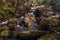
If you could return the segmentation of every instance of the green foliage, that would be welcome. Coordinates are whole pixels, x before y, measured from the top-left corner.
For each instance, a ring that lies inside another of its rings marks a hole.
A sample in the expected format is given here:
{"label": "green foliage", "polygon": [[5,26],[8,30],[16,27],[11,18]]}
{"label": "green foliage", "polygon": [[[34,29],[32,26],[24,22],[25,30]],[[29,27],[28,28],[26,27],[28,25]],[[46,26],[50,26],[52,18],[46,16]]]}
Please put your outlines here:
{"label": "green foliage", "polygon": [[38,0],[37,3],[42,4],[44,0]]}
{"label": "green foliage", "polygon": [[0,13],[4,13],[4,9],[3,6],[0,6]]}
{"label": "green foliage", "polygon": [[44,2],[45,5],[49,5],[51,1],[52,0],[44,0],[45,4]]}
{"label": "green foliage", "polygon": [[37,3],[37,0],[28,0],[28,5],[34,4]]}
{"label": "green foliage", "polygon": [[15,8],[11,7],[8,7],[0,5],[0,14],[2,14],[6,12],[7,11],[11,11]]}
{"label": "green foliage", "polygon": [[57,3],[55,4],[60,5],[60,0],[57,0]]}

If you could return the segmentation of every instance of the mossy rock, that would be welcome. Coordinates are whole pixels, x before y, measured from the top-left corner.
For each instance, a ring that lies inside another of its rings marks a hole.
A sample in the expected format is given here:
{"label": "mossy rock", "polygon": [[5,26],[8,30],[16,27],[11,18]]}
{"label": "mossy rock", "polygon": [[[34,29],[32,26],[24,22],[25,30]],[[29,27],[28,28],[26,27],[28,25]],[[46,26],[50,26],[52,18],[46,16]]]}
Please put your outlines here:
{"label": "mossy rock", "polygon": [[52,34],[48,34],[39,38],[38,40],[57,40],[56,35],[55,33],[50,33]]}
{"label": "mossy rock", "polygon": [[25,32],[21,32],[18,34],[22,37],[26,37],[30,35],[31,33],[31,31],[27,31]]}
{"label": "mossy rock", "polygon": [[20,32],[19,35],[21,38],[32,38],[37,37],[41,35],[43,35],[44,32],[39,31],[37,30],[38,31],[34,30],[36,31],[32,31],[24,32]]}
{"label": "mossy rock", "polygon": [[4,16],[0,14],[0,20],[1,20],[5,19],[2,17]]}
{"label": "mossy rock", "polygon": [[1,36],[9,36],[9,32],[11,32],[9,30],[5,30],[1,32]]}
{"label": "mossy rock", "polygon": [[16,22],[17,20],[17,18],[13,17],[9,19],[9,22]]}
{"label": "mossy rock", "polygon": [[7,25],[9,26],[7,27],[15,29],[17,26],[14,22],[14,24],[12,23]]}
{"label": "mossy rock", "polygon": [[12,16],[13,18],[13,15],[9,13],[6,13],[3,15],[4,19],[8,19],[7,20],[11,18]]}
{"label": "mossy rock", "polygon": [[0,27],[0,30],[2,30],[2,27]]}
{"label": "mossy rock", "polygon": [[8,30],[9,29],[7,25],[4,25],[0,28],[3,30]]}

